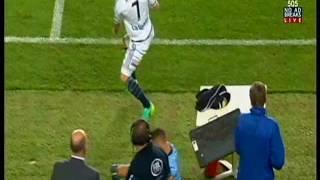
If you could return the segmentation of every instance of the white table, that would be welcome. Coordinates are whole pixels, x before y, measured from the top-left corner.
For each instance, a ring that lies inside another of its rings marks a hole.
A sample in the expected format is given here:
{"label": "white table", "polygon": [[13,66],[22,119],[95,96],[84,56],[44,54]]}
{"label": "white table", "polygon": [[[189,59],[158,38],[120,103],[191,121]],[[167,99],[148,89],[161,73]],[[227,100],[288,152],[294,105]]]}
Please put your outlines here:
{"label": "white table", "polygon": [[[235,85],[227,86],[226,84],[226,87],[227,91],[231,94],[231,98],[229,103],[227,106],[220,110],[215,110],[211,109],[204,112],[197,112],[196,125],[197,126],[201,126],[213,120],[238,108],[240,109],[241,113],[245,113],[250,112],[251,105],[250,100],[249,91],[251,86],[249,85]],[[225,160],[219,160],[219,163],[225,166],[228,170],[216,176],[214,179],[221,179],[232,176],[236,177],[237,172],[234,164],[234,154],[232,154],[232,163],[229,162]],[[213,86],[202,86],[201,85],[200,90],[207,88],[211,88]]]}
{"label": "white table", "polygon": [[[251,105],[250,100],[249,94],[250,86],[246,85],[242,85],[238,86],[226,86],[227,91],[231,94],[231,98],[229,104],[225,107],[220,110],[217,110],[211,109],[204,112],[199,112],[198,110],[197,115],[196,126],[201,126],[209,122],[230,112],[238,108],[240,109],[241,113],[246,113],[250,112]],[[200,90],[207,88],[209,89],[213,86],[201,86]]]}

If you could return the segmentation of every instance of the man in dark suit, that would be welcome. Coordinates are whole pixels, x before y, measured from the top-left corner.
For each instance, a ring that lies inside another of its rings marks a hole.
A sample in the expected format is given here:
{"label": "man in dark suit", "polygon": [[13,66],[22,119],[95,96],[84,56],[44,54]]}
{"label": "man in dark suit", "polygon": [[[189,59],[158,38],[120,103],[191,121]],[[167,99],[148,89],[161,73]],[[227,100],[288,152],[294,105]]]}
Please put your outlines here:
{"label": "man in dark suit", "polygon": [[78,129],[72,132],[70,146],[72,151],[72,155],[70,159],[66,161],[62,162],[59,162],[55,163],[51,180],[98,180],[100,179],[99,172],[97,171],[93,168],[87,165],[85,161],[85,157],[87,152],[87,143],[88,139],[86,134],[83,130],[79,129]]}

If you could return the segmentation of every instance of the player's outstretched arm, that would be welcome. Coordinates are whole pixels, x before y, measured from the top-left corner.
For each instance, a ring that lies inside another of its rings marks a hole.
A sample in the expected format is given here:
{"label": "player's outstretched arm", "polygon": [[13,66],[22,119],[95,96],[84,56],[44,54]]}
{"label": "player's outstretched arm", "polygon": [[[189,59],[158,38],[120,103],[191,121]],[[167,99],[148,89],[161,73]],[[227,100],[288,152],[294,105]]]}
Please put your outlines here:
{"label": "player's outstretched arm", "polygon": [[130,39],[128,35],[127,34],[123,36],[122,39],[122,43],[124,47],[125,50],[128,48]]}
{"label": "player's outstretched arm", "polygon": [[120,30],[121,25],[123,22],[123,17],[121,13],[120,11],[119,13],[119,9],[117,5],[117,3],[114,9],[114,21],[113,32],[115,35],[119,35],[118,34]]}
{"label": "player's outstretched arm", "polygon": [[119,34],[121,24],[119,23],[115,24],[114,23],[113,32],[116,36],[117,35]]}

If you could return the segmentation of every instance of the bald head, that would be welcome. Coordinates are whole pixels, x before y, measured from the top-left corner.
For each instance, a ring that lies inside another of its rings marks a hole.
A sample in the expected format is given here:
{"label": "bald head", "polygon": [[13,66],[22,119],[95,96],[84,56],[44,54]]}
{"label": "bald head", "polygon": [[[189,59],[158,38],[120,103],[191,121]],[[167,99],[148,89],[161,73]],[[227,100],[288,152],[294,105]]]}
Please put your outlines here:
{"label": "bald head", "polygon": [[258,81],[253,83],[250,89],[250,97],[251,103],[253,107],[264,107],[264,106],[266,102],[266,93],[267,95],[266,85],[263,83]]}
{"label": "bald head", "polygon": [[87,135],[84,130],[80,129],[77,129],[73,131],[71,137],[71,141],[70,145],[72,152],[76,154],[80,154],[82,153],[84,155],[86,151],[87,141]]}

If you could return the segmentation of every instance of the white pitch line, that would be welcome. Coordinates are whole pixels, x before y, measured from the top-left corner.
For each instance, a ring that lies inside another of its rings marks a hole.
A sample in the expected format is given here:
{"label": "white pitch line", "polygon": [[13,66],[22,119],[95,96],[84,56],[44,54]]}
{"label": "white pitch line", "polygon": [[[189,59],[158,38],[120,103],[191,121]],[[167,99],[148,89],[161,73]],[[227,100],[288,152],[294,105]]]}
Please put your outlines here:
{"label": "white pitch line", "polygon": [[50,34],[50,38],[55,39],[60,37],[62,24],[63,16],[64,6],[65,0],[55,0],[55,4],[54,9],[52,23]]}
{"label": "white pitch line", "polygon": [[[281,46],[304,46],[308,45],[315,46],[317,41],[314,39],[295,39],[277,40],[263,39],[265,40],[233,39],[155,39],[153,44],[160,45],[164,45],[185,46],[189,45],[202,46],[272,46],[276,45]],[[14,37],[10,36],[5,38],[5,43],[20,43],[43,44],[82,44],[105,45],[117,45],[122,44],[121,39],[107,38],[55,38],[55,39],[44,37]]]}

